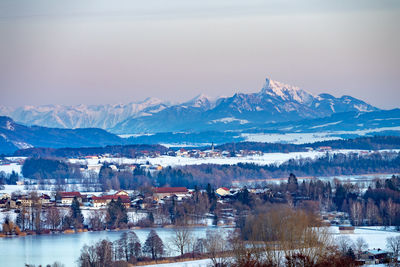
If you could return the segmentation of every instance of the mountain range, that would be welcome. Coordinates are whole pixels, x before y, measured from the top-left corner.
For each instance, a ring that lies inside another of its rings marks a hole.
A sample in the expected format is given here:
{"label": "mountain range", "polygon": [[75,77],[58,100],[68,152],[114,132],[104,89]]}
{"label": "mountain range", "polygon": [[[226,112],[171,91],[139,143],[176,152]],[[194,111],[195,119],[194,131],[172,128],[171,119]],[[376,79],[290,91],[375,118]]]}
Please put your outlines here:
{"label": "mountain range", "polygon": [[266,79],[264,86],[258,92],[246,94],[238,93],[230,97],[221,97],[213,100],[203,95],[198,96],[192,100],[174,105],[150,98],[141,102],[117,105],[94,105],[62,106],[58,105],[36,106],[28,106],[16,108],[0,107],[0,123],[0,154],[12,154],[15,150],[36,147],[60,148],[65,147],[96,147],[110,145],[149,144],[173,144],[204,145],[213,142],[218,144],[249,140],[249,134],[265,134],[310,133],[323,132],[325,136],[338,138],[349,138],[368,135],[400,135],[400,109],[381,110],[363,101],[350,96],[335,97],[328,94],[314,95],[297,87]]}
{"label": "mountain range", "polygon": [[163,102],[158,99],[149,98],[144,101],[126,104],[110,105],[88,105],[66,106],[57,105],[35,106],[28,106],[13,108],[4,106],[0,107],[0,115],[12,117],[16,122],[26,125],[36,125],[55,128],[101,128],[116,134],[129,134],[183,131],[213,131],[245,129],[254,124],[266,124],[320,118],[343,112],[364,112],[377,111],[378,108],[350,96],[344,96],[337,98],[328,94],[315,95],[294,86],[271,80],[267,78],[263,87],[259,92],[246,94],[238,93],[230,97],[223,97],[213,100],[206,96],[200,95],[189,101],[173,105]]}
{"label": "mountain range", "polygon": [[121,138],[102,129],[96,128],[65,129],[55,128],[50,128],[38,126],[27,126],[16,123],[9,117],[0,116],[0,154],[9,154],[19,149],[25,149],[35,147],[49,147],[53,148],[68,147],[88,147],[112,145],[126,144],[125,139]]}

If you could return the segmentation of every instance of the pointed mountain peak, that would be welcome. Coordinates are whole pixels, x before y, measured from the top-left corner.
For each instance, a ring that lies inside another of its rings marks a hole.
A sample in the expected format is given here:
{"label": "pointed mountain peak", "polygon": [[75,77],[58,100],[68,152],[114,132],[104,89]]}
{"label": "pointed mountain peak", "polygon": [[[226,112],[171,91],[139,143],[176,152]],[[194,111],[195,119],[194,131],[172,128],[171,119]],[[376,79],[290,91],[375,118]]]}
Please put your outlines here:
{"label": "pointed mountain peak", "polygon": [[311,101],[314,96],[310,93],[295,86],[290,85],[280,82],[272,80],[268,77],[267,77],[264,85],[260,92],[261,95],[269,95],[273,97],[277,97],[282,99],[286,101],[287,100],[293,100],[302,103]]}

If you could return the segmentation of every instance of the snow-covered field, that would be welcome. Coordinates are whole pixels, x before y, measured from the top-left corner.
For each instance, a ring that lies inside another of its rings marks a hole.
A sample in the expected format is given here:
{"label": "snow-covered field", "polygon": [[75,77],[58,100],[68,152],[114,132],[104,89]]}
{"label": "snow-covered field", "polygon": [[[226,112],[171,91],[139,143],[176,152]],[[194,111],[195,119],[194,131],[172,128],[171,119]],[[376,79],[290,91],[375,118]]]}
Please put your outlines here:
{"label": "snow-covered field", "polygon": [[[395,127],[386,127],[370,129],[351,131],[339,131],[325,132],[303,133],[295,133],[279,134],[257,133],[244,133],[240,135],[247,141],[259,142],[284,143],[302,144],[330,140],[343,139],[337,136],[342,135],[349,135],[353,134],[357,135],[364,136],[370,133],[386,131],[393,130],[393,131],[400,130],[400,125]],[[316,128],[327,126],[327,124],[322,125],[311,127]]]}
{"label": "snow-covered field", "polygon": [[7,175],[8,174],[12,173],[12,171],[17,172],[15,173],[21,174],[22,165],[20,165],[16,163],[12,163],[10,164],[4,165],[0,165],[0,172],[4,171]]}
{"label": "snow-covered field", "polygon": [[253,133],[244,133],[240,135],[246,140],[244,141],[257,142],[282,143],[302,144],[315,142],[331,140],[337,140],[342,138],[336,136],[332,136],[332,133],[299,133],[277,134],[257,133],[251,134]]}
{"label": "snow-covered field", "polygon": [[[7,193],[7,194],[11,195],[11,193],[16,191],[20,191],[24,193],[31,191],[32,191],[33,188],[28,189],[23,185],[4,185],[5,188],[2,190],[0,190],[0,196],[3,194]],[[47,190],[36,190],[38,193],[49,194],[53,191]],[[37,189],[36,186],[34,188]]]}
{"label": "snow-covered field", "polygon": [[[332,233],[335,237],[344,236],[348,236],[354,243],[357,239],[357,238],[361,237],[367,242],[369,250],[370,249],[378,248],[383,249],[387,248],[386,247],[386,239],[389,237],[396,236],[400,236],[400,232],[396,232],[388,230],[384,230],[380,227],[357,227],[354,232],[354,234],[339,234],[339,232],[338,227],[330,227],[330,229]],[[380,228],[382,230],[377,230]]]}
{"label": "snow-covered field", "polygon": [[[201,165],[202,164],[225,164],[232,165],[240,163],[253,163],[258,165],[273,164],[280,164],[291,159],[309,158],[313,159],[324,156],[327,152],[319,151],[309,151],[307,152],[274,153],[266,153],[260,156],[256,155],[252,156],[238,157],[215,157],[199,158],[164,156],[153,158],[149,157],[133,159],[135,158],[113,158],[91,159],[70,159],[69,162],[74,163],[87,164],[91,165],[98,164],[99,160],[102,163],[106,162],[120,164],[145,164],[148,162],[153,165],[160,165],[164,167],[169,166]],[[341,153],[345,154],[354,153],[369,153],[372,151],[362,150],[349,150],[344,149],[340,150],[335,150],[328,152],[331,154],[337,154]],[[399,152],[400,150],[396,149],[397,150],[380,150],[383,151],[388,151]]]}

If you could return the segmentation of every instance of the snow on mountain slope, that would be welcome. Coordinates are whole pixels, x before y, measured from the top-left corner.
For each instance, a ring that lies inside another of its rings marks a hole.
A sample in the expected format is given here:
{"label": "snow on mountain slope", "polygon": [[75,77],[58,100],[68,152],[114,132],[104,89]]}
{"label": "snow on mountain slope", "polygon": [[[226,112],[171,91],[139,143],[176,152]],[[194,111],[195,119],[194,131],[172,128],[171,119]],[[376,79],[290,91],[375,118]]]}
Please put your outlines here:
{"label": "snow on mountain slope", "polygon": [[276,81],[271,80],[267,77],[265,84],[261,90],[260,94],[267,94],[273,97],[279,97],[285,101],[295,101],[299,103],[306,104],[310,104],[315,97],[310,93],[300,89],[300,88],[295,86],[289,85]]}
{"label": "snow on mountain slope", "polygon": [[91,127],[107,129],[112,127],[118,123],[130,117],[141,116],[158,112],[168,107],[161,100],[153,98],[148,98],[143,101],[128,104],[102,105],[85,105],[69,106],[55,105],[33,106],[26,106],[13,109],[6,107],[0,107],[0,115],[11,116],[14,120],[27,125],[38,125],[47,127],[68,128],[84,128]]}
{"label": "snow on mountain slope", "polygon": [[[89,105],[67,106],[54,105],[40,106],[27,106],[14,109],[7,107],[0,107],[0,115],[10,116],[16,121],[28,125],[37,125],[49,127],[68,128],[74,128],[93,127],[106,129],[118,134],[150,133],[172,131],[235,130],[267,123],[292,121],[325,117],[333,114],[345,112],[366,112],[379,110],[378,109],[358,99],[348,96],[337,98],[328,94],[314,95],[298,87],[290,85],[267,78],[263,87],[259,92],[246,94],[238,93],[230,97],[222,97],[214,100],[202,94],[188,101],[179,104],[169,105],[157,99],[149,98],[141,102],[115,105]],[[235,120],[226,120],[226,118],[235,118]]]}

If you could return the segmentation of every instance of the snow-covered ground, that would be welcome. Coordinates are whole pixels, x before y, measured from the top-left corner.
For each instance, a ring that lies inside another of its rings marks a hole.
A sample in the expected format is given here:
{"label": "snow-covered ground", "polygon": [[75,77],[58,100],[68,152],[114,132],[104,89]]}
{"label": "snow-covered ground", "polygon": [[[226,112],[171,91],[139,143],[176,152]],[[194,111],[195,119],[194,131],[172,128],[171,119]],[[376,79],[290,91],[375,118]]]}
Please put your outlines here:
{"label": "snow-covered ground", "polygon": [[31,189],[35,189],[38,193],[49,194],[53,191],[49,190],[37,190],[37,186],[31,187],[28,189],[23,185],[4,185],[5,188],[2,190],[0,190],[0,196],[3,194],[7,193],[7,194],[11,195],[11,193],[16,191],[20,191],[24,193],[31,191],[33,190]]}
{"label": "snow-covered ground", "polygon": [[379,230],[378,231],[379,227],[357,227],[354,232],[354,234],[339,234],[339,232],[338,227],[330,227],[330,229],[332,233],[335,237],[344,236],[348,236],[354,243],[357,239],[357,238],[361,237],[367,242],[369,250],[370,249],[378,248],[382,249],[386,249],[386,239],[389,237],[396,236],[400,236],[400,232],[396,232],[389,230]]}
{"label": "snow-covered ground", "polygon": [[4,173],[9,174],[13,171],[19,174],[20,175],[21,173],[22,165],[20,165],[16,163],[10,163],[12,164],[0,165],[0,172],[6,172]]}
{"label": "snow-covered ground", "polygon": [[[371,133],[378,132],[393,130],[393,131],[400,130],[400,126],[395,127],[386,127],[369,129],[352,131],[339,131],[325,132],[303,133],[294,133],[280,134],[258,133],[244,133],[240,135],[245,139],[245,141],[261,142],[280,143],[286,143],[301,144],[317,142],[321,141],[343,139],[337,136],[342,135],[346,135],[353,134],[357,135],[364,136]],[[322,125],[311,127],[316,128],[327,126],[327,124]]]}
{"label": "snow-covered ground", "polygon": [[212,266],[212,261],[209,259],[204,259],[202,260],[188,261],[182,262],[178,262],[162,264],[152,265],[146,265],[144,266],[151,267],[205,267]]}
{"label": "snow-covered ground", "polygon": [[246,140],[244,141],[257,142],[282,143],[302,144],[315,142],[331,140],[337,140],[342,138],[336,136],[332,136],[332,133],[298,133],[278,134],[270,133],[272,134],[262,133],[244,133],[240,135]]}
{"label": "snow-covered ground", "polygon": [[[326,152],[320,151],[309,151],[307,152],[274,153],[266,153],[260,156],[256,155],[252,156],[238,157],[214,157],[200,158],[164,156],[153,158],[149,157],[139,158],[113,158],[91,159],[70,159],[70,163],[76,163],[92,165],[96,164],[100,161],[102,163],[106,162],[120,164],[145,164],[148,162],[153,165],[160,165],[164,167],[169,166],[201,165],[202,164],[225,164],[232,165],[240,163],[253,163],[258,165],[273,164],[280,164],[291,159],[310,158],[314,159],[326,155]],[[343,149],[339,150],[335,150],[328,152],[331,154],[337,154],[341,153],[345,154],[354,153],[369,153],[372,151],[364,150],[356,150],[352,149],[350,150]],[[387,151],[400,152],[399,148],[394,150],[381,150],[381,152]]]}

